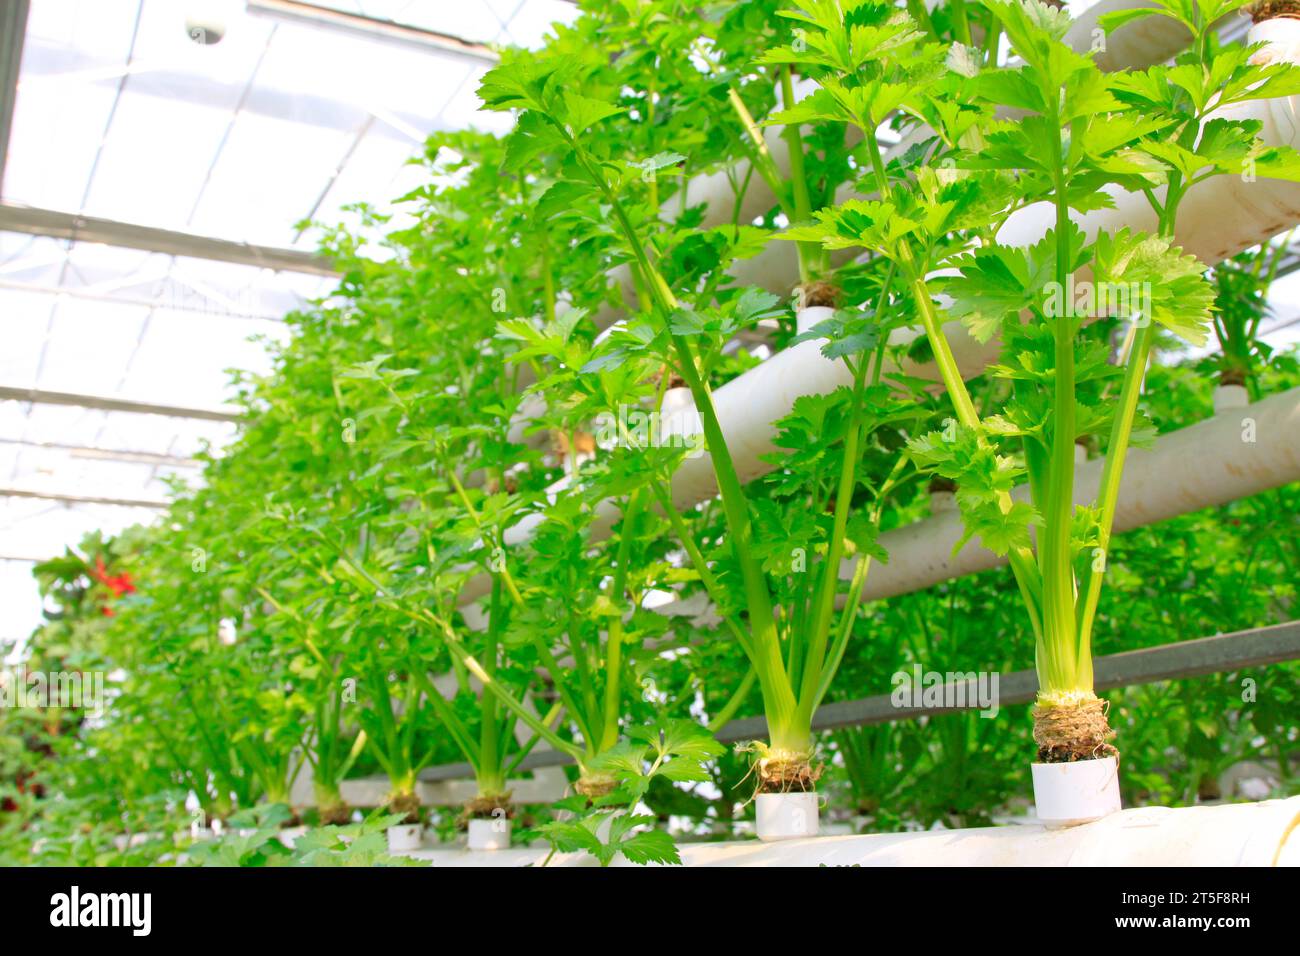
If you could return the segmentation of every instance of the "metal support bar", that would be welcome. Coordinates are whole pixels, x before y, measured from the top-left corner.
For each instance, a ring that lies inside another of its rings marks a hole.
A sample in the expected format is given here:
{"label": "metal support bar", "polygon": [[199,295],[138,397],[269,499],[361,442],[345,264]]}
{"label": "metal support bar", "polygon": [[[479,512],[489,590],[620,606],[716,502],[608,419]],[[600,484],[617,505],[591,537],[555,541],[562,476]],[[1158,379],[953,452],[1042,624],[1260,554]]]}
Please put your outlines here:
{"label": "metal support bar", "polygon": [[112,449],[55,442],[34,441],[0,437],[0,444],[20,445],[26,447],[47,450],[68,452],[74,458],[120,462],[182,468],[198,468],[201,462],[193,458],[150,452],[119,449]]}
{"label": "metal support bar", "polygon": [[[278,322],[284,322],[283,314],[240,312],[225,308],[185,301],[177,301],[163,294],[152,298],[91,291],[82,288],[52,285],[45,285],[0,279],[0,289],[38,295],[63,296],[73,299],[155,309],[162,308],[172,312],[184,312],[225,319]],[[209,303],[214,301],[202,296],[202,302]],[[203,294],[197,294],[193,298],[198,301]]]}
{"label": "metal support bar", "polygon": [[43,404],[80,407],[97,410],[159,415],[167,417],[227,422],[237,422],[243,419],[239,413],[217,409],[201,409],[161,405],[102,396],[93,396],[0,385],[0,400],[12,400]]}
{"label": "metal support bar", "polygon": [[[1261,666],[1300,658],[1300,620],[1278,625],[1141,649],[1097,658],[1094,667],[1094,686],[1097,691],[1221,672],[1249,666]],[[830,703],[819,709],[813,720],[814,730],[826,730],[951,713],[951,707],[897,706],[889,694],[863,699]],[[998,687],[998,704],[1005,707],[1034,701],[1039,684],[1035,670],[1023,670],[1000,676]],[[733,721],[722,728],[717,737],[727,742],[750,739],[766,734],[765,718],[756,717]],[[978,709],[976,682],[968,680],[946,685],[943,699],[967,701],[961,709]]]}
{"label": "metal support bar", "polygon": [[231,241],[142,225],[8,203],[0,201],[0,230],[73,241],[92,242],[169,255],[225,262],[275,270],[334,277],[339,274],[329,260],[314,253]]}
{"label": "metal support bar", "polygon": [[29,0],[5,0],[0,6],[0,195],[3,195],[3,185],[5,168],[8,152],[29,7]]}
{"label": "metal support bar", "polygon": [[500,57],[488,46],[453,35],[393,21],[321,6],[296,0],[248,0],[247,8],[249,13],[314,27],[323,27],[374,41],[402,44],[426,52],[450,53],[478,63],[496,63]]}
{"label": "metal support bar", "polygon": [[159,510],[166,509],[170,503],[160,499],[136,499],[66,494],[25,489],[9,488],[0,488],[0,498],[6,497],[25,498],[56,501],[77,504],[92,504],[155,509]]}
{"label": "metal support bar", "polygon": [[[1096,658],[1094,662],[1095,686],[1097,691],[1191,677],[1300,659],[1300,620],[1286,623],[1168,644]],[[832,702],[819,708],[812,721],[813,730],[828,730],[911,719],[979,707],[972,682],[964,681],[945,686],[944,700],[965,700],[965,708],[898,707],[889,694],[854,700]],[[1033,670],[1022,670],[999,676],[998,706],[1028,703],[1036,697],[1037,677]],[[766,721],[762,716],[732,720],[714,735],[721,743],[750,740],[766,736]],[[473,768],[466,762],[428,768],[418,775],[422,781],[442,781],[472,776]],[[524,770],[572,763],[570,758],[559,751],[530,754],[520,762],[519,769]],[[958,691],[958,683],[967,685]]]}

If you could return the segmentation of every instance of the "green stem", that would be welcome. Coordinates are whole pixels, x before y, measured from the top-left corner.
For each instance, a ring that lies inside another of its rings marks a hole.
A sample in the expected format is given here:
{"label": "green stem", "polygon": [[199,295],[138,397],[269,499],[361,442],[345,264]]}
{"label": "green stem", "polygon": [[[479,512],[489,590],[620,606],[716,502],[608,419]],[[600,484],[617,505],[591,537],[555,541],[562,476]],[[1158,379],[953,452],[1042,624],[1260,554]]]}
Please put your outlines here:
{"label": "green stem", "polygon": [[[770,726],[778,726],[790,720],[796,708],[794,692],[783,670],[771,596],[760,565],[754,553],[750,510],[717,414],[710,389],[699,373],[692,347],[686,338],[673,335],[671,340],[681,373],[691,391],[702,425],[723,504],[732,549],[742,574],[750,620],[756,667],[765,672],[772,696],[764,695]],[[637,263],[646,279],[665,325],[679,304],[668,285],[651,261],[620,201],[575,143],[579,161],[587,167],[588,174],[601,188]]]}
{"label": "green stem", "polygon": [[[659,481],[652,485],[656,497],[693,565],[710,600],[720,609],[725,605],[724,592],[700,550],[683,517],[673,501],[670,493]],[[730,614],[723,618],[752,664],[754,655],[749,638]]]}
{"label": "green stem", "polygon": [[[831,628],[849,510],[856,485],[860,443],[863,437],[861,423],[869,357],[864,353],[860,358],[854,371],[851,406],[837,487],[832,527],[812,621],[812,639],[804,657],[799,694],[801,719],[810,718],[823,676],[826,650]],[[889,299],[890,290],[896,269],[892,262],[877,299],[876,316],[882,315]],[[881,370],[881,361],[875,361],[872,381],[878,381]]]}
{"label": "green stem", "polygon": [[751,666],[735,691],[723,707],[708,724],[708,728],[711,733],[715,733],[732,719],[751,691],[758,675],[756,670]]}
{"label": "green stem", "polygon": [[606,653],[606,665],[602,730],[597,753],[613,748],[618,739],[621,698],[620,694],[624,627],[620,605],[624,601],[632,544],[635,538],[635,526],[639,516],[641,497],[638,489],[631,494],[623,517],[616,560],[617,564],[611,585],[610,596],[619,612],[610,619]]}
{"label": "green stem", "polygon": [[971,43],[971,33],[965,0],[950,0],[949,7],[953,22],[953,31],[956,40],[968,47]]}
{"label": "green stem", "polygon": [[[791,191],[793,199],[793,218],[795,222],[804,223],[812,219],[811,199],[807,178],[803,140],[797,122],[785,125],[782,134],[788,146]],[[823,268],[824,250],[820,243],[813,241],[796,243],[798,254],[801,283],[805,285],[820,278]],[[796,103],[790,66],[781,67],[779,75],[783,106],[787,110],[793,109]]]}
{"label": "green stem", "polygon": [[[1039,563],[1043,584],[1043,636],[1037,660],[1040,691],[1065,691],[1085,689],[1077,686],[1073,564],[1071,560],[1071,535],[1074,506],[1073,497],[1075,425],[1074,323],[1068,302],[1060,315],[1054,318],[1055,377],[1052,400],[1052,441],[1046,500],[1038,504],[1043,518],[1039,547]],[[1055,280],[1061,290],[1066,288],[1070,272],[1070,222],[1060,137],[1053,136],[1050,161],[1054,172],[1056,216],[1055,232],[1056,244]]]}
{"label": "green stem", "polygon": [[[479,662],[460,645],[457,637],[449,634],[447,645],[462,661],[465,665],[480,681],[486,690],[496,695],[500,701],[522,721],[556,749],[577,760],[582,757],[582,751],[547,727],[538,717],[517,701],[494,679],[488,675]],[[439,619],[436,623],[446,631],[449,627]]]}
{"label": "green stem", "polygon": [[[480,704],[479,775],[499,773],[503,758],[498,735],[500,730],[497,711],[498,701],[494,695],[486,694]],[[498,638],[501,625],[501,579],[494,576],[489,608],[489,617],[484,649],[484,670],[495,679],[498,654]]]}
{"label": "green stem", "polygon": [[737,116],[753,148],[752,166],[766,182],[787,217],[791,217],[794,211],[785,184],[772,156],[763,133],[734,87],[728,87],[728,100]]}
{"label": "green stem", "polygon": [[[960,423],[979,432],[979,442],[984,443],[980,419],[942,328],[942,321],[936,309],[924,275],[920,270],[907,239],[898,242],[891,258],[897,262],[910,289],[943,382]],[[1041,604],[1042,596],[1041,579],[1029,548],[1020,547],[1011,550],[1007,556],[1037,639],[1042,632]],[[880,154],[879,144],[873,128],[863,127],[878,191],[884,200],[892,200],[892,188]],[[1012,506],[1010,495],[1004,492],[998,495],[998,504],[1005,514]]]}
{"label": "green stem", "polygon": [[1091,635],[1104,575],[1123,470],[1142,384],[1154,337],[1154,324],[1148,316],[1145,324],[1138,329],[1127,365],[1104,462],[1098,501],[1099,520],[1098,542],[1101,553],[1101,567],[1095,569],[1095,562],[1088,561],[1082,584],[1077,619],[1077,665],[1076,682],[1080,689],[1092,689]]}

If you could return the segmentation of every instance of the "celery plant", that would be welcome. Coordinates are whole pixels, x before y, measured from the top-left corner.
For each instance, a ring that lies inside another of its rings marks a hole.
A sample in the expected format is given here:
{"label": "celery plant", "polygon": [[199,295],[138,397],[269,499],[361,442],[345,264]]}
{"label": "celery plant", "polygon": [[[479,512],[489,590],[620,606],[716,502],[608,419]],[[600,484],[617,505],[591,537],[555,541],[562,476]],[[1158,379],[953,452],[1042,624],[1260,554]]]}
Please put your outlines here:
{"label": "celery plant", "polygon": [[[667,257],[652,239],[645,206],[635,198],[640,164],[612,156],[612,144],[598,138],[599,123],[621,112],[619,107],[576,92],[581,73],[569,63],[551,59],[531,59],[504,65],[486,75],[479,94],[489,108],[521,110],[518,155],[532,156],[544,150],[561,157],[562,176],[547,195],[556,203],[591,202],[618,234],[648,295],[647,314],[613,335],[587,366],[594,371],[637,360],[669,365],[690,390],[702,422],[725,517],[730,558],[743,600],[743,618],[672,502],[664,474],[652,485],[657,503],[672,522],[706,591],[727,614],[726,624],[754,667],[763,697],[769,733],[758,762],[759,785],[772,790],[811,789],[818,773],[812,765],[811,715],[824,696],[842,656],[860,600],[882,503],[901,472],[886,467],[869,488],[867,511],[850,522],[850,511],[861,480],[858,468],[866,438],[879,425],[901,414],[881,381],[885,332],[890,321],[892,272],[886,274],[871,311],[840,314],[817,329],[818,337],[830,337],[825,353],[849,363],[854,387],[833,400],[846,404],[838,433],[843,442],[832,486],[814,490],[818,510],[832,513],[817,542],[824,549],[790,613],[780,615],[765,569],[754,510],[737,473],[715,406],[706,370],[710,361],[734,331],[772,313],[775,298],[752,292],[715,296],[716,281],[690,304],[681,301],[665,271]],[[855,561],[845,612],[837,622],[835,612],[841,560],[851,555]]]}
{"label": "celery plant", "polygon": [[1290,249],[1290,234],[1284,242],[1239,254],[1218,264],[1212,272],[1216,293],[1213,327],[1220,351],[1210,361],[1219,385],[1241,385],[1256,393],[1258,372],[1272,353],[1272,348],[1258,337],[1260,325],[1268,312],[1267,294],[1283,256]]}
{"label": "celery plant", "polygon": [[[866,247],[896,263],[909,289],[957,416],[952,427],[912,442],[917,462],[960,484],[958,499],[968,534],[1009,559],[1035,632],[1039,691],[1035,734],[1042,760],[1084,759],[1113,752],[1103,705],[1093,693],[1091,637],[1126,451],[1134,432],[1140,388],[1158,325],[1196,343],[1204,341],[1212,301],[1201,264],[1171,244],[1180,200],[1194,184],[1252,158],[1260,175],[1294,176],[1293,157],[1257,143],[1257,124],[1206,118],[1214,106],[1293,91],[1290,67],[1250,67],[1245,50],[1219,51],[1206,26],[1241,3],[1231,2],[1185,11],[1178,5],[1115,15],[1118,23],[1152,12],[1173,16],[1194,31],[1194,51],[1174,68],[1108,77],[1062,42],[1069,15],[1032,0],[987,0],[1020,63],[1003,68],[959,44],[946,49],[925,42],[909,19],[871,3],[826,2],[804,2],[792,15],[814,27],[803,61],[819,72],[823,93],[804,111],[840,117],[862,128],[874,160],[870,184],[880,197],[823,212],[817,227],[792,231],[791,238]],[[948,310],[983,341],[1001,332],[1004,358],[993,374],[1012,382],[1012,399],[1002,414],[980,417],[956,365],[935,292],[940,287],[953,299]],[[1125,230],[1088,241],[1070,215],[1112,205],[1101,188],[1114,185],[1146,194],[1159,213],[1159,234],[1148,236]],[[921,166],[888,168],[879,159],[874,130],[893,109],[928,124],[936,133]],[[1084,320],[1098,317],[1095,301],[1110,301],[1110,313],[1131,324],[1118,395],[1106,385],[1115,373],[1105,362],[1105,350],[1079,333]],[[1101,490],[1087,506],[1075,507],[1074,444],[1079,434],[1109,430]],[[1015,208],[1036,201],[1052,203],[1054,223],[1045,238],[1026,249],[999,243],[995,229]],[[1138,290],[1140,295],[1075,301],[1070,277],[1086,266],[1098,291]],[[984,240],[972,254],[946,239],[963,229]],[[1031,502],[1012,500],[1010,489],[1021,474],[1027,475]],[[935,282],[932,271],[956,266],[961,275]],[[992,118],[998,109],[1019,111],[1015,121]],[[1020,455],[1001,454],[1016,439]],[[1036,550],[1029,532],[1039,527]]]}

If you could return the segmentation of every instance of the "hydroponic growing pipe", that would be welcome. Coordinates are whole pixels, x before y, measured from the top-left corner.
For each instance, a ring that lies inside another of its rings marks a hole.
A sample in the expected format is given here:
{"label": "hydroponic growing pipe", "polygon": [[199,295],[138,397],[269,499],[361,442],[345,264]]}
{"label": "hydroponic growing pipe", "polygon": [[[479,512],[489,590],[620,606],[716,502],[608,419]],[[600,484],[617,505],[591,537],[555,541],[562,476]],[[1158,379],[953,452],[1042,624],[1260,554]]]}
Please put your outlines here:
{"label": "hydroponic growing pipe", "polygon": [[[1251,496],[1300,479],[1300,389],[1291,389],[1242,410],[1233,410],[1159,437],[1150,449],[1131,449],[1120,491],[1113,530],[1124,531]],[[878,540],[891,559],[875,566],[863,589],[863,600],[877,600],[921,590],[934,584],[1001,566],[1007,560],[971,541],[954,555],[953,549],[963,532],[959,515],[952,511],[883,533]],[[1097,458],[1080,467],[1076,475],[1075,501],[1092,500],[1100,481],[1103,461]],[[662,615],[702,613],[708,602],[692,609],[692,602],[669,601],[651,608]],[[617,518],[613,505],[606,505],[600,527],[606,527]],[[852,562],[841,564],[840,579],[852,578]],[[1029,490],[1022,486],[1011,493],[1018,500],[1026,499]],[[533,526],[520,523],[521,540]],[[477,578],[467,583],[466,588],[478,586]]]}
{"label": "hydroponic growing pipe", "polygon": [[[1243,409],[1228,411],[1201,422],[1161,436],[1150,449],[1131,449],[1126,462],[1114,524],[1115,532],[1149,525],[1183,514],[1245,498],[1300,479],[1300,389],[1290,389]],[[878,542],[890,554],[890,560],[875,567],[864,589],[864,599],[875,600],[920,590],[939,582],[968,575],[1005,564],[1005,559],[971,542],[954,555],[953,549],[963,533],[959,514],[950,511],[882,534]],[[1095,458],[1077,469],[1073,500],[1081,504],[1096,498],[1104,460]],[[1022,485],[1011,494],[1018,500],[1028,500],[1028,488]],[[851,567],[843,566],[840,573],[842,580],[851,577]]]}
{"label": "hydroponic growing pipe", "polygon": [[[1300,389],[1292,389],[1245,408],[1236,408],[1158,438],[1152,449],[1132,449],[1119,492],[1114,531],[1124,531],[1257,494],[1300,479],[1300,446],[1293,438],[1300,433]],[[953,547],[962,535],[961,515],[946,512],[880,535],[880,546],[889,552],[889,561],[873,568],[862,595],[869,601],[920,590],[933,584],[1001,566],[1006,560],[972,543],[953,555]],[[673,476],[673,498],[680,507],[689,507],[715,493],[705,456],[686,460]],[[737,471],[748,482],[771,469],[759,456],[767,450],[758,442],[770,442],[775,430],[769,426],[764,433],[755,428],[753,441],[734,445]],[[728,435],[737,415],[729,411],[728,388],[787,356],[817,343],[807,342],[779,354],[713,394]],[[1091,501],[1101,480],[1101,458],[1080,467],[1075,490],[1075,502]],[[523,545],[543,518],[531,514],[506,532],[506,545]],[[462,605],[485,594],[491,578],[483,575],[467,580],[460,594]],[[592,535],[604,534],[617,519],[617,508],[602,501]],[[841,578],[852,578],[851,562],[841,567]],[[661,605],[654,610],[671,614],[672,605]],[[1026,498],[1027,489],[1018,488],[1013,497]],[[791,392],[790,403],[804,392]],[[764,402],[772,394],[759,392]],[[780,377],[771,386],[779,388]]]}

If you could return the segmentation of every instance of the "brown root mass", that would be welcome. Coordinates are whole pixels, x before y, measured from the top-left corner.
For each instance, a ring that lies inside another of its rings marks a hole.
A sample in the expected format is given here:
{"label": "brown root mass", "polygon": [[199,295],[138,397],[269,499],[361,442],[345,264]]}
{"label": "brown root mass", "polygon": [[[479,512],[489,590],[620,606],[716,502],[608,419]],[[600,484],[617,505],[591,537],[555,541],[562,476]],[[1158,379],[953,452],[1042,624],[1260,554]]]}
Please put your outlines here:
{"label": "brown root mass", "polygon": [[1258,24],[1268,20],[1281,18],[1300,19],[1300,0],[1262,0],[1248,8],[1254,23]]}
{"label": "brown root mass", "polygon": [[835,308],[839,302],[840,288],[830,282],[822,281],[815,281],[800,286],[796,289],[796,293],[800,308],[825,307]]}
{"label": "brown root mass", "polygon": [[1038,746],[1039,763],[1071,762],[1119,755],[1119,751],[1108,742],[1116,734],[1110,727],[1107,716],[1108,702],[1095,697],[1066,705],[1036,705],[1032,712],[1034,721],[1033,736]]}
{"label": "brown root mass", "polygon": [[812,765],[805,756],[793,757],[770,756],[761,758],[757,763],[758,792],[772,794],[815,791],[817,782],[825,768],[824,764]]}
{"label": "brown root mass", "polygon": [[417,795],[412,793],[391,795],[388,799],[387,808],[391,813],[404,815],[403,824],[419,824],[419,815],[420,803]]}
{"label": "brown root mass", "polygon": [[670,389],[688,386],[685,379],[674,370],[666,367],[655,376],[654,380],[656,385],[661,384],[665,374],[668,377],[667,388]]}
{"label": "brown root mass", "polygon": [[568,461],[571,455],[593,455],[596,451],[596,443],[595,436],[589,433],[578,431],[572,437],[559,430],[552,430],[551,435],[552,452],[556,455],[560,462]]}
{"label": "brown root mass", "polygon": [[318,813],[319,821],[322,826],[339,826],[348,824],[351,820],[352,808],[345,803],[341,803],[318,807]]}
{"label": "brown root mass", "polygon": [[501,810],[505,818],[512,819],[516,813],[511,802],[512,793],[508,791],[498,794],[479,795],[465,803],[461,814],[458,819],[459,825],[464,826],[472,819],[494,819],[498,816],[496,811]]}
{"label": "brown root mass", "polygon": [[1218,384],[1222,386],[1232,385],[1245,386],[1246,382],[1246,374],[1243,370],[1235,368],[1226,368],[1220,371],[1218,378]]}

